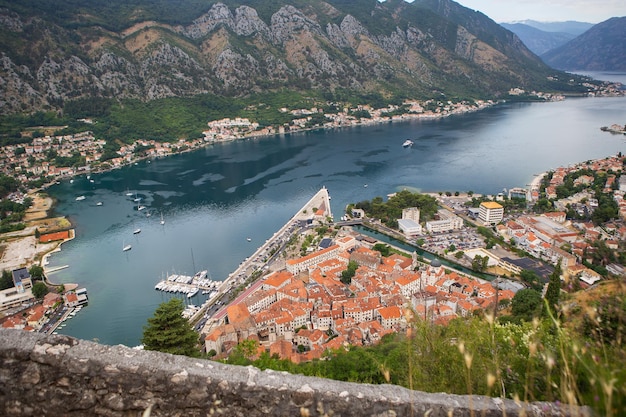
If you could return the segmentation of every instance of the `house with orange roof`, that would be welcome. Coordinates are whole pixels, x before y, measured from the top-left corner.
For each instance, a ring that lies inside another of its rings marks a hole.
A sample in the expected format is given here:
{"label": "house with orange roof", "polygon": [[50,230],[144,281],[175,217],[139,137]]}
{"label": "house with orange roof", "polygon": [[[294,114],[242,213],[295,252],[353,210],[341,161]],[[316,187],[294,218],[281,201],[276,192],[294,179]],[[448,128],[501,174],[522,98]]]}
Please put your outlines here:
{"label": "house with orange roof", "polygon": [[378,309],[377,311],[380,317],[380,323],[384,329],[392,329],[397,327],[400,323],[403,317],[402,310],[396,306],[390,306],[388,307],[383,307]]}
{"label": "house with orange roof", "polygon": [[340,349],[346,350],[347,348],[347,343],[346,339],[342,336],[338,336],[338,337],[333,338],[322,345],[322,348],[326,351],[336,351]]}
{"label": "house with orange roof", "polygon": [[64,293],[63,299],[64,297],[64,304],[68,307],[75,307],[79,305],[79,303],[78,296],[73,292],[69,292],[65,294]]}
{"label": "house with orange roof", "polygon": [[308,299],[308,295],[304,284],[300,281],[296,281],[277,291],[277,299],[280,300],[287,298],[294,302],[303,302]]}
{"label": "house with orange roof", "polygon": [[269,352],[270,356],[278,355],[279,358],[283,360],[292,360],[292,356],[294,353],[293,344],[290,342],[282,339],[274,342],[270,344],[269,348]]}
{"label": "house with orange roof", "polygon": [[35,329],[40,329],[46,321],[45,310],[42,304],[36,304],[33,308],[29,310],[29,313],[27,317],[27,324]]}
{"label": "house with orange roof", "polygon": [[466,300],[459,300],[457,304],[457,309],[456,311],[460,316],[465,317],[471,316],[474,312],[474,311],[479,310],[478,306]]}
{"label": "house with orange roof", "polygon": [[261,289],[266,290],[273,289],[277,290],[287,285],[292,282],[293,278],[293,274],[288,271],[284,270],[280,270],[273,273],[268,276],[264,281],[262,285]]}
{"label": "house with orange roof", "polygon": [[16,314],[9,317],[8,317],[2,321],[2,328],[8,328],[17,329],[21,330],[25,328],[26,324],[26,323],[21,314]]}
{"label": "house with orange roof", "polygon": [[263,290],[259,289],[244,299],[243,302],[247,307],[249,312],[253,314],[261,310],[267,309],[269,306],[277,301],[277,291],[274,289],[267,290]]}
{"label": "house with orange roof", "polygon": [[214,328],[205,338],[205,348],[206,352],[215,351],[218,355],[223,353],[223,348],[225,343],[228,342],[236,344],[238,341],[236,332],[234,326],[230,325],[224,325]]}
{"label": "house with orange roof", "polygon": [[277,336],[285,336],[286,339],[289,340],[291,339],[291,333],[294,329],[293,322],[293,318],[292,314],[288,311],[281,311],[280,316],[275,319],[276,333]]}
{"label": "house with orange roof", "polygon": [[327,308],[319,308],[311,313],[311,321],[313,329],[319,329],[326,330],[332,327],[333,320],[331,315],[330,306]]}
{"label": "house with orange roof", "polygon": [[350,260],[357,262],[360,266],[363,265],[373,269],[376,269],[381,262],[382,256],[380,252],[376,251],[363,247],[357,247],[350,255]]}
{"label": "house with orange roof", "polygon": [[395,277],[396,284],[400,290],[403,296],[407,298],[411,297],[412,294],[417,292],[420,288],[421,284],[421,275],[416,272],[409,273],[403,274]]}
{"label": "house with orange roof", "polygon": [[44,309],[48,310],[53,308],[57,303],[62,302],[62,298],[61,295],[56,292],[50,292],[45,295],[43,299],[43,303]]}

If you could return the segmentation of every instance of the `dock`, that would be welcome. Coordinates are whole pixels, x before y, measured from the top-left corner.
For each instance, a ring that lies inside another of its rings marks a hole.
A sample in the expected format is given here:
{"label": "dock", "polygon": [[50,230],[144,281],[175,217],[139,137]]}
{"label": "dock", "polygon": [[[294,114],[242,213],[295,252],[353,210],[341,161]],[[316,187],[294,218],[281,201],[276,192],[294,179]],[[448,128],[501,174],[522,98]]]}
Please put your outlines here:
{"label": "dock", "polygon": [[69,265],[63,265],[61,266],[54,267],[50,268],[46,268],[44,271],[44,274],[48,274],[56,272],[64,269],[69,268]]}

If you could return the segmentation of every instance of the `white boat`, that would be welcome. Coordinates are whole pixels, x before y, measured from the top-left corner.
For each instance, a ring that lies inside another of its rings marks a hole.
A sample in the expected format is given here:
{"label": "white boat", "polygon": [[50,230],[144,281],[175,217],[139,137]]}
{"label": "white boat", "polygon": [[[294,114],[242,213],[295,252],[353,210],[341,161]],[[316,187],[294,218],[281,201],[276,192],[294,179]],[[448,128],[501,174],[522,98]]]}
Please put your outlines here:
{"label": "white boat", "polygon": [[247,237],[247,241],[250,242],[251,242],[252,239],[249,237]]}
{"label": "white boat", "polygon": [[144,210],[145,208],[146,210],[146,207],[141,205],[139,206],[138,206],[137,210],[140,211]]}
{"label": "white boat", "polygon": [[402,145],[405,149],[406,148],[410,147],[415,143],[409,139],[408,139],[407,140],[406,139]]}
{"label": "white boat", "polygon": [[87,198],[84,195],[76,197],[76,201],[81,201],[86,199]]}
{"label": "white boat", "polygon": [[165,224],[165,222],[162,214],[161,212],[161,217],[160,224],[163,225]]}
{"label": "white boat", "polygon": [[103,204],[103,202],[97,202],[96,205],[98,206],[102,206]]}
{"label": "white boat", "polygon": [[132,246],[129,244],[123,246],[123,251],[128,251],[132,249]]}
{"label": "white boat", "polygon": [[191,290],[187,295],[188,298],[191,298],[197,294],[199,290],[197,289],[199,288],[195,288]]}
{"label": "white boat", "polygon": [[138,228],[134,230],[133,233],[133,234],[137,234],[141,233],[141,229],[139,228]]}

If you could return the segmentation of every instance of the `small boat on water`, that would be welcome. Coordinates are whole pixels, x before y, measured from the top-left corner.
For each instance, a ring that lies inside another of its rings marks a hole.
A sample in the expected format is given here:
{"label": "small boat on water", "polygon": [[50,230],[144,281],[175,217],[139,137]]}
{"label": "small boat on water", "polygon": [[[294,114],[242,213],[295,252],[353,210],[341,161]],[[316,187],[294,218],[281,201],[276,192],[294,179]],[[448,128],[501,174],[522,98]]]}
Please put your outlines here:
{"label": "small boat on water", "polygon": [[125,251],[123,252],[128,251],[132,249],[132,246],[129,244],[123,246],[123,251]]}
{"label": "small boat on water", "polygon": [[103,204],[103,202],[100,202],[100,201],[95,204],[98,206],[102,206]]}
{"label": "small boat on water", "polygon": [[141,229],[139,228],[138,228],[134,230],[133,233],[133,234],[137,234],[141,233]]}
{"label": "small boat on water", "polygon": [[87,198],[83,195],[76,197],[76,201],[82,201],[86,199]]}
{"label": "small boat on water", "polygon": [[142,211],[142,210],[146,209],[146,207],[141,205],[139,205],[137,209],[138,211]]}
{"label": "small boat on water", "polygon": [[197,294],[199,290],[198,288],[196,288],[192,289],[187,295],[187,298],[191,298]]}
{"label": "small boat on water", "polygon": [[248,236],[246,240],[249,242],[251,242],[252,239],[249,237]]}
{"label": "small boat on water", "polygon": [[409,139],[408,139],[407,140],[406,139],[402,145],[405,149],[406,148],[410,147],[415,143]]}
{"label": "small boat on water", "polygon": [[163,225],[165,224],[165,222],[162,214],[161,212],[161,217],[160,224]]}

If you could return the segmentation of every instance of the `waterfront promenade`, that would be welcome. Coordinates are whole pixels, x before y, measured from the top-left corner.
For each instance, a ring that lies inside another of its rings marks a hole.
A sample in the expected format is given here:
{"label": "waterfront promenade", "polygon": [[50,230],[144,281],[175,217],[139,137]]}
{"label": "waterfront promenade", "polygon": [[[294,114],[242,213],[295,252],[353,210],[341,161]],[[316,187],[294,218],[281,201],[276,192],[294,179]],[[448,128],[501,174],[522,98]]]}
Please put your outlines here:
{"label": "waterfront promenade", "polygon": [[[333,218],[330,203],[330,197],[327,189],[323,187],[268,240],[267,240],[249,257],[244,260],[222,283],[217,289],[218,295],[212,299],[215,303],[222,299],[233,289],[242,284],[252,275],[261,271],[259,278],[269,271],[294,233],[307,225],[309,221],[315,218]],[[262,280],[257,280],[227,305],[235,305],[262,286]],[[226,314],[226,304],[210,318],[208,326],[222,321]],[[197,319],[207,314],[207,310],[213,303],[208,303],[196,314],[192,320]]]}

